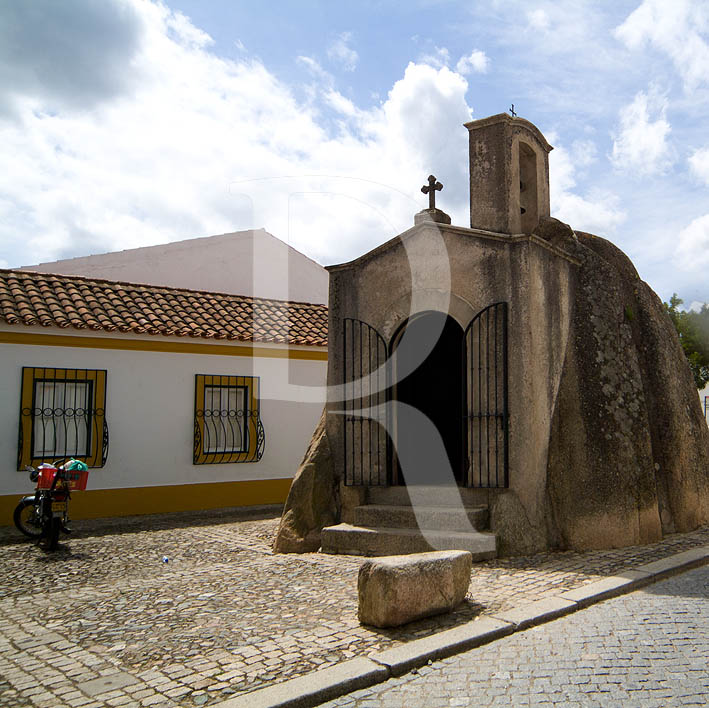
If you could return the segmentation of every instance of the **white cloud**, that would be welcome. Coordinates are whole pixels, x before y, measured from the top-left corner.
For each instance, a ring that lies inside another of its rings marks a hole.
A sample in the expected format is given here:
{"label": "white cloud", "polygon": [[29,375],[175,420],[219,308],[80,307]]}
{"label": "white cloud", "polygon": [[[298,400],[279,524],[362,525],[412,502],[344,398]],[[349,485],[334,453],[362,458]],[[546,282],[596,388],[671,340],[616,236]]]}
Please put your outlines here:
{"label": "white cloud", "polygon": [[613,231],[626,220],[626,215],[620,206],[620,201],[616,195],[599,191],[590,193],[587,198],[574,193],[566,192],[557,193],[553,202],[552,215],[577,230],[590,232],[603,236]]}
{"label": "white cloud", "polygon": [[[595,190],[583,196],[576,193],[577,183],[576,173],[578,167],[584,166],[594,159],[596,151],[595,146],[591,141],[576,141],[569,150],[559,145],[555,146],[549,157],[550,167],[550,195],[552,216],[568,224],[574,229],[602,234],[616,229],[626,218],[626,214],[619,206],[620,202],[617,196],[611,193]],[[556,142],[556,136],[552,132],[548,135],[550,142]]]}
{"label": "white cloud", "polygon": [[467,222],[467,134],[461,124],[472,117],[465,96],[468,86],[464,78],[449,69],[411,63],[379,106],[363,111],[335,89],[332,76],[310,57],[299,59],[311,74],[310,92],[304,102],[256,60],[246,55],[232,61],[215,56],[205,35],[161,4],[132,0],[112,0],[139,17],[140,33],[129,68],[131,82],[118,99],[104,101],[96,108],[46,110],[51,101],[37,84],[28,84],[19,98],[18,120],[6,123],[0,149],[0,258],[13,266],[261,226],[325,263],[353,258],[413,224],[413,214],[425,205],[419,190],[427,175],[434,172],[446,186],[438,201],[459,224]]}
{"label": "white cloud", "polygon": [[672,163],[674,158],[667,140],[671,127],[666,118],[667,100],[654,91],[647,93],[640,91],[635,96],[634,100],[619,111],[620,125],[614,139],[611,159],[615,168],[621,171],[641,175],[648,175],[664,172]]}
{"label": "white cloud", "polygon": [[332,83],[333,79],[332,75],[325,70],[320,64],[319,62],[311,57],[305,56],[297,56],[297,62],[305,66],[314,77],[321,80],[325,80],[329,83]]}
{"label": "white cloud", "polygon": [[550,24],[549,17],[546,11],[540,7],[526,13],[527,19],[529,25],[532,29],[544,31],[549,29]]}
{"label": "white cloud", "polygon": [[351,72],[355,70],[359,59],[358,53],[350,45],[352,38],[351,32],[344,32],[337,37],[330,45],[327,51],[328,57],[342,65],[345,70]]}
{"label": "white cloud", "polygon": [[647,43],[668,55],[684,81],[685,90],[689,91],[709,82],[709,45],[706,36],[709,31],[709,7],[706,3],[693,0],[644,0],[614,32],[615,36],[631,50],[638,50]]}
{"label": "white cloud", "polygon": [[463,75],[467,75],[473,72],[480,73],[486,73],[488,70],[490,62],[484,51],[475,49],[468,56],[464,56],[459,59],[456,65],[456,71]]}
{"label": "white cloud", "polygon": [[[465,224],[468,218],[467,160],[461,158],[467,148],[467,135],[461,124],[470,119],[471,112],[465,101],[466,81],[459,75],[445,68],[437,70],[427,65],[409,63],[402,78],[395,83],[381,107],[367,111],[357,110],[336,141],[321,141],[308,147],[301,166],[306,177],[289,180],[279,187],[279,179],[235,184],[234,191],[248,193],[255,203],[268,206],[262,223],[257,209],[257,223],[276,224],[274,234],[288,236],[289,242],[323,263],[353,258],[413,225],[413,214],[426,206],[419,190],[429,173],[434,172],[445,185],[437,203],[452,216],[454,223]],[[288,215],[288,221],[274,222],[274,213]]]}
{"label": "white cloud", "polygon": [[166,25],[169,35],[174,37],[181,45],[197,48],[204,48],[214,44],[214,40],[206,33],[192,24],[188,17],[178,11],[173,11],[166,19]]}
{"label": "white cloud", "polygon": [[448,49],[444,47],[434,47],[433,52],[426,53],[419,58],[419,63],[428,65],[434,68],[438,69],[449,66],[450,60],[450,53]]}
{"label": "white cloud", "polygon": [[689,160],[691,172],[698,178],[709,186],[709,147],[696,150],[690,157]]}
{"label": "white cloud", "polygon": [[[379,120],[380,129],[384,127],[392,133],[388,139],[407,151],[415,146],[415,154],[421,157],[424,164],[429,163],[431,169],[438,169],[436,162],[450,168],[455,164],[463,164],[467,170],[467,159],[461,159],[451,145],[461,143],[466,146],[468,136],[461,124],[471,119],[471,110],[464,99],[468,85],[464,78],[445,67],[438,69],[422,64],[409,63],[402,78],[394,84],[383,107],[383,122]],[[450,134],[453,130],[460,140],[451,141]]]}
{"label": "white cloud", "polygon": [[581,167],[585,167],[595,162],[597,158],[597,149],[595,143],[591,140],[576,140],[572,142],[571,149],[571,155],[574,165]]}
{"label": "white cloud", "polygon": [[678,234],[677,247],[674,258],[675,265],[684,270],[697,272],[705,270],[709,267],[709,213],[695,219]]}
{"label": "white cloud", "polygon": [[355,116],[358,112],[353,102],[334,89],[332,89],[324,93],[324,100],[337,112],[346,116]]}

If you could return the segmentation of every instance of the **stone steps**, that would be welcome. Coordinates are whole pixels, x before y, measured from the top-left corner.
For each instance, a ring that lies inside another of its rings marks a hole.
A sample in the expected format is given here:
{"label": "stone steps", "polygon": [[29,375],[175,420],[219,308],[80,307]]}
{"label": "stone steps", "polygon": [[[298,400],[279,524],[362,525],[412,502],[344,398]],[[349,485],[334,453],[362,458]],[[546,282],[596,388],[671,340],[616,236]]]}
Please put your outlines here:
{"label": "stone steps", "polygon": [[487,507],[480,506],[468,507],[416,506],[414,512],[414,506],[370,504],[354,508],[354,524],[358,526],[380,528],[393,528],[414,529],[423,528],[432,530],[465,532],[474,529],[479,531],[488,528],[488,522],[489,516]]}
{"label": "stone steps", "polygon": [[485,489],[471,489],[454,486],[435,485],[410,487],[402,486],[378,487],[368,487],[367,492],[367,503],[377,505],[410,506],[412,496],[417,506],[438,507],[455,507],[461,504],[466,507],[487,506],[489,491]]}
{"label": "stone steps", "polygon": [[353,524],[344,523],[322,529],[322,552],[371,556],[393,555],[419,553],[435,550],[463,550],[471,552],[474,561],[497,557],[495,534],[482,532],[489,527],[488,490],[470,489],[441,485],[436,486],[415,486],[369,487],[366,491],[366,504],[354,507]]}
{"label": "stone steps", "polygon": [[490,533],[426,530],[425,537],[418,528],[394,528],[386,527],[368,528],[342,523],[338,525],[324,528],[322,532],[322,551],[326,553],[373,556],[395,555],[426,552],[434,550],[465,550],[471,553],[474,561],[478,561],[493,558],[497,555],[495,535]]}

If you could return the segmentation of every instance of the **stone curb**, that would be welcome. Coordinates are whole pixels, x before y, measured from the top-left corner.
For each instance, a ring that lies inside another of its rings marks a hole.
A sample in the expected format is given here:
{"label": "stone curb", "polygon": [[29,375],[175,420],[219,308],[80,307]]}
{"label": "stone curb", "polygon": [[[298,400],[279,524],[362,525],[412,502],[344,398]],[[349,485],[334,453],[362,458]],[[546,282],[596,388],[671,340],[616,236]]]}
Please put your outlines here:
{"label": "stone curb", "polygon": [[654,579],[651,573],[640,571],[626,571],[618,575],[606,577],[573,590],[563,593],[558,597],[574,602],[581,608],[619,595],[652,583]]}
{"label": "stone curb", "polygon": [[441,659],[485,644],[513,632],[515,627],[509,623],[490,617],[483,617],[421,639],[411,641],[394,648],[370,655],[370,659],[385,667],[390,676],[399,676],[430,661]]}
{"label": "stone curb", "polygon": [[509,623],[515,631],[523,630],[531,626],[550,621],[578,609],[577,602],[558,596],[546,598],[493,615],[498,620]]}
{"label": "stone curb", "polygon": [[352,659],[324,669],[215,704],[212,708],[310,708],[348,693],[380,683],[437,660],[480,646],[512,633],[549,621],[615,596],[628,593],[678,573],[709,563],[709,545],[679,553],[600,580],[561,594],[490,616],[485,616],[450,629],[369,656]]}
{"label": "stone curb", "polygon": [[220,708],[309,708],[347,693],[385,681],[389,678],[389,672],[387,668],[367,658],[355,658],[318,671],[242,695],[214,705]]}

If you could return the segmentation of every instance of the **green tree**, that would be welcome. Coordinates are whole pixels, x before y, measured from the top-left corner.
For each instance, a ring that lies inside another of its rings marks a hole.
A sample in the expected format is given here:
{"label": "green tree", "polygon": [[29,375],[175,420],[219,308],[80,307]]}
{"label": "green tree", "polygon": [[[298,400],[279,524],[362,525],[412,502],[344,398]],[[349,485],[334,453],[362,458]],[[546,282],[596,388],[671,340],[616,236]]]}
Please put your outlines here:
{"label": "green tree", "polygon": [[699,312],[680,310],[679,306],[684,302],[675,292],[668,303],[663,303],[678,333],[680,341],[692,371],[697,388],[701,390],[709,383],[709,305],[704,304]]}

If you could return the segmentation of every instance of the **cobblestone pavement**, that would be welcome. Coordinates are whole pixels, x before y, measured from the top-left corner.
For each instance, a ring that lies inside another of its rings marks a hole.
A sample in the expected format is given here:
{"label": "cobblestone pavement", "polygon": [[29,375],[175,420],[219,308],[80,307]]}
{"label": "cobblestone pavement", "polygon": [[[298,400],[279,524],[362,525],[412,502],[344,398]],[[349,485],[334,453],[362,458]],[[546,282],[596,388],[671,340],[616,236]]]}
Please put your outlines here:
{"label": "cobblestone pavement", "polygon": [[709,703],[709,567],[704,566],[641,590],[594,606],[553,622],[506,637],[493,643],[427,666],[418,671],[325,704],[329,708],[435,708],[446,706],[620,706],[627,707],[704,706]]}
{"label": "cobblestone pavement", "polygon": [[248,520],[233,510],[76,522],[74,534],[54,553],[46,553],[11,528],[0,528],[0,706],[96,708],[100,706],[203,706],[348,659],[378,651],[455,625],[479,615],[514,607],[567,590],[635,565],[709,542],[709,528],[670,537],[659,544],[607,552],[555,553],[475,564],[468,599],[456,612],[387,631],[365,628],[358,625],[356,581],[361,558],[318,554],[272,555],[270,545],[277,519]]}

